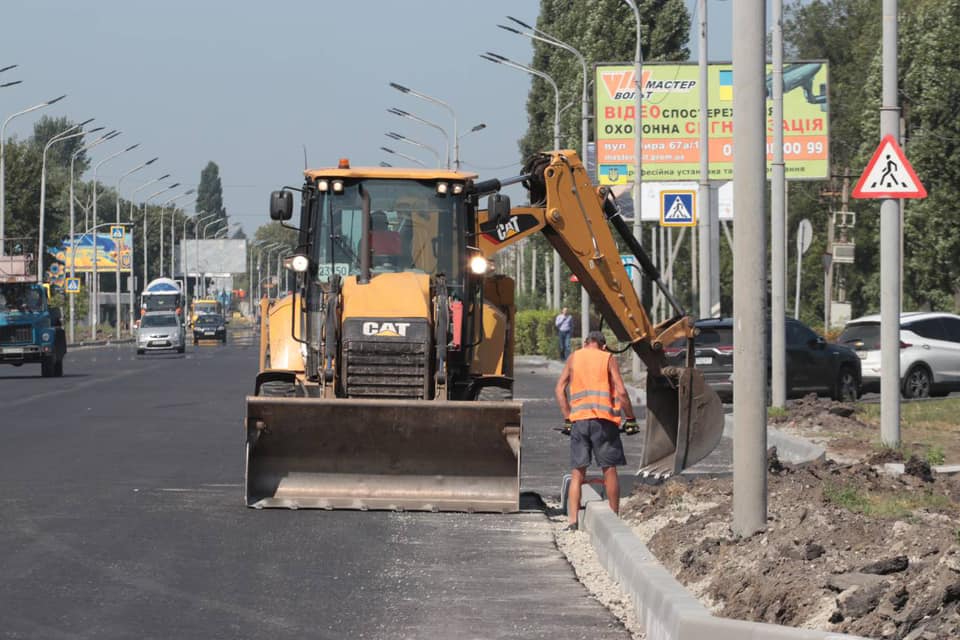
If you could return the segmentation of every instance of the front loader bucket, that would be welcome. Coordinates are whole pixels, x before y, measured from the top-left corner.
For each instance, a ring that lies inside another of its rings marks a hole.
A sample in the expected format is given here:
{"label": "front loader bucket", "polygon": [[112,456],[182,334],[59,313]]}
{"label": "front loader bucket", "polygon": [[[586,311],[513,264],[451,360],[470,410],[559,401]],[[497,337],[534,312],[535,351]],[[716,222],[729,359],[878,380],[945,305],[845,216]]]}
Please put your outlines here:
{"label": "front loader bucket", "polygon": [[247,398],[246,499],[249,507],[509,512],[518,511],[521,422],[520,402],[495,402],[286,398],[252,396]]}
{"label": "front loader bucket", "polygon": [[647,389],[647,424],[641,468],[637,475],[665,478],[678,473],[707,456],[716,446],[721,439],[724,423],[724,416],[722,404],[718,396],[704,380],[702,372],[694,368],[669,367],[663,369],[663,377],[648,376]]}

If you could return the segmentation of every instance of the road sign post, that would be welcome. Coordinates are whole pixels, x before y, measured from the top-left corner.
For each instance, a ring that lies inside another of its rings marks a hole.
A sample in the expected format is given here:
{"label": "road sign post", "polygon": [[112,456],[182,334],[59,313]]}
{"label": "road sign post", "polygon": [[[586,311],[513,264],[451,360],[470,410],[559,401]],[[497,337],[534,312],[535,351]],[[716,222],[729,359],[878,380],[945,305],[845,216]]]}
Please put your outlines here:
{"label": "road sign post", "polygon": [[799,222],[797,233],[797,261],[795,295],[795,304],[794,315],[795,319],[799,319],[799,311],[801,284],[802,262],[802,257],[809,248],[812,242],[813,229],[811,223],[808,219],[804,219]]}
{"label": "road sign post", "polygon": [[666,227],[696,226],[696,190],[669,190],[661,192],[660,203],[660,225]]}

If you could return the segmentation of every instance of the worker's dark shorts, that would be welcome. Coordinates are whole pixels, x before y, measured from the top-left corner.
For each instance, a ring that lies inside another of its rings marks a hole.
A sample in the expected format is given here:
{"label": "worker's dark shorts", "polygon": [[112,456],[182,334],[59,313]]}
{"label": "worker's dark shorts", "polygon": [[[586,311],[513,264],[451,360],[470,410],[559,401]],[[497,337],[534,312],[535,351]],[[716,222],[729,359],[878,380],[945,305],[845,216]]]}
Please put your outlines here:
{"label": "worker's dark shorts", "polygon": [[626,461],[618,426],[611,421],[600,419],[588,419],[574,422],[571,429],[570,451],[571,455],[571,467],[576,468],[590,466],[592,456],[599,467],[607,467],[625,465]]}

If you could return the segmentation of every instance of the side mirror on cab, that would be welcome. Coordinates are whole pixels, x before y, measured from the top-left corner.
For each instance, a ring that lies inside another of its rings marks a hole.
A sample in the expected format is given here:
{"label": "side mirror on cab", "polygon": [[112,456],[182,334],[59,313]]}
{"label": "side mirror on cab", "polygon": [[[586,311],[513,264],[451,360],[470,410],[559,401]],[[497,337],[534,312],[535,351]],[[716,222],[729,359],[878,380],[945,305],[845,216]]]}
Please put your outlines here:
{"label": "side mirror on cab", "polygon": [[508,195],[497,193],[489,196],[488,201],[488,219],[493,221],[497,224],[502,224],[508,221],[511,215],[511,203]]}
{"label": "side mirror on cab", "polygon": [[293,197],[291,192],[287,191],[272,191],[270,201],[270,216],[272,220],[285,221],[291,219],[293,210]]}

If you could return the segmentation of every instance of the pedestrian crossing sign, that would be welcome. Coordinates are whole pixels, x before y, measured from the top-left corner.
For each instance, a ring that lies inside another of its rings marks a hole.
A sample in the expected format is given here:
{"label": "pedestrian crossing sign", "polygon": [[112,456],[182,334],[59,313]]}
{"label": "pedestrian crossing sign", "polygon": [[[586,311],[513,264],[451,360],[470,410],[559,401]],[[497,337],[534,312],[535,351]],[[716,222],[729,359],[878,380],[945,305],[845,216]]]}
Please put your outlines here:
{"label": "pedestrian crossing sign", "polygon": [[854,198],[925,198],[928,194],[893,135],[887,135],[881,141],[855,188],[852,194]]}
{"label": "pedestrian crossing sign", "polygon": [[110,235],[111,239],[118,240],[124,240],[124,227],[119,225],[111,225],[110,230]]}
{"label": "pedestrian crossing sign", "polygon": [[65,281],[65,288],[66,292],[71,294],[75,294],[80,292],[80,278],[76,277],[68,277]]}
{"label": "pedestrian crossing sign", "polygon": [[660,193],[660,225],[668,227],[677,226],[692,226],[696,224],[695,202],[696,192],[691,190],[667,190]]}

